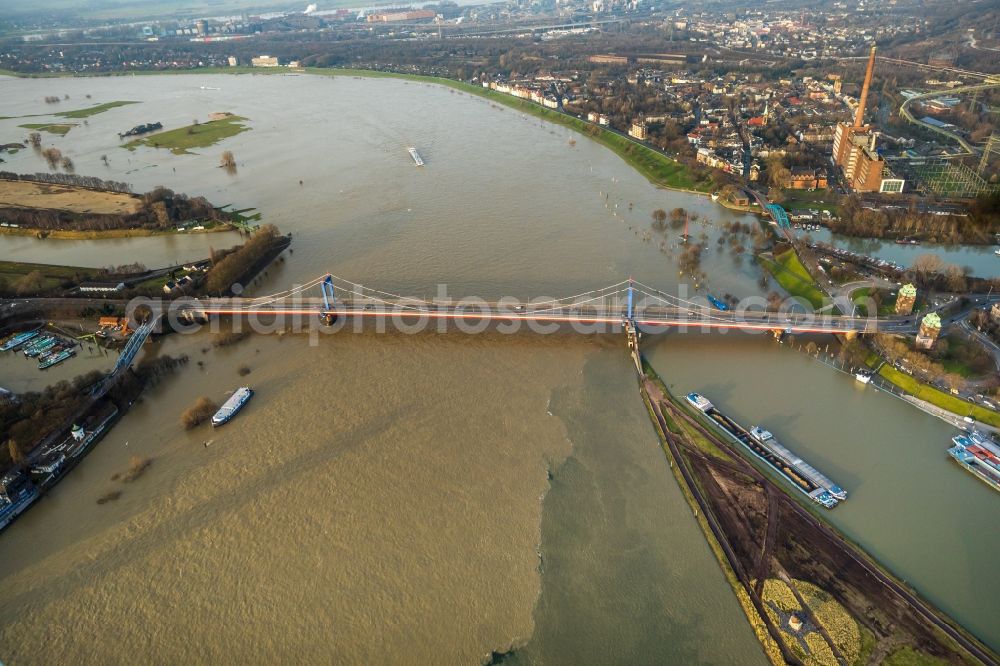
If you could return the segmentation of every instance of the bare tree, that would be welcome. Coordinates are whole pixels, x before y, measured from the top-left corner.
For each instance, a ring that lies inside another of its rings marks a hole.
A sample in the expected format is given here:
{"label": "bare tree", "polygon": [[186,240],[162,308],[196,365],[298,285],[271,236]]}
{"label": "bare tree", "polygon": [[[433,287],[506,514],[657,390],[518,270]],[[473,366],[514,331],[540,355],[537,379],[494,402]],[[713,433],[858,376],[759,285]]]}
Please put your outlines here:
{"label": "bare tree", "polygon": [[933,254],[925,253],[916,257],[912,265],[912,269],[922,276],[925,279],[931,275],[940,272],[944,266],[944,261],[938,256]]}
{"label": "bare tree", "polygon": [[232,152],[228,150],[222,154],[220,161],[220,166],[226,170],[227,174],[231,175],[235,175],[237,171],[236,161]]}
{"label": "bare tree", "polygon": [[56,169],[62,158],[62,154],[60,150],[54,147],[49,147],[42,151],[42,154],[51,169]]}
{"label": "bare tree", "polygon": [[968,284],[964,270],[958,266],[954,265],[947,265],[944,272],[946,285],[949,290],[955,292],[963,292],[967,290]]}

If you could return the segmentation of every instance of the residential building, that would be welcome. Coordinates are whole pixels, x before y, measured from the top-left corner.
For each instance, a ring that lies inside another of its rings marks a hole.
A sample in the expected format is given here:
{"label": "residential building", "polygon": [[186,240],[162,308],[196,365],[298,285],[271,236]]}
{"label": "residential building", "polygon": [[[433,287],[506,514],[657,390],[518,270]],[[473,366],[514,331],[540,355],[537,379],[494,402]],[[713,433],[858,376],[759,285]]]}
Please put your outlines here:
{"label": "residential building", "polygon": [[941,331],[941,319],[937,313],[931,312],[922,319],[916,339],[916,348],[929,349],[933,347]]}
{"label": "residential building", "polygon": [[824,189],[827,187],[827,179],[825,174],[819,169],[804,167],[790,167],[789,176],[785,187],[792,189],[803,189],[807,190]]}
{"label": "residential building", "polygon": [[916,287],[909,283],[902,286],[898,293],[895,308],[895,313],[901,315],[907,315],[911,314],[916,301],[917,291]]}

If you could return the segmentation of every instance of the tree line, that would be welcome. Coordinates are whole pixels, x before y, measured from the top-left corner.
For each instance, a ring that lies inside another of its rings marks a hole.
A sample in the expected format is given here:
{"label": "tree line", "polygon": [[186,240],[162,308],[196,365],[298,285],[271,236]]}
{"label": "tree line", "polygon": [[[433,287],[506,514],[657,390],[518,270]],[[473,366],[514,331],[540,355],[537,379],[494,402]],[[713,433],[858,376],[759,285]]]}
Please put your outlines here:
{"label": "tree line", "polygon": [[0,180],[7,180],[51,183],[121,193],[133,194],[133,190],[130,184],[122,182],[106,180],[91,176],[85,176],[67,173],[49,173],[19,174],[0,170]]}
{"label": "tree line", "polygon": [[228,294],[234,285],[247,279],[249,274],[260,268],[261,264],[270,258],[278,243],[283,240],[275,226],[270,224],[265,224],[255,231],[249,240],[217,261],[213,257],[213,265],[206,275],[205,286],[207,292],[211,294]]}
{"label": "tree line", "polygon": [[975,207],[970,217],[962,217],[919,213],[915,208],[904,210],[873,210],[862,208],[859,201],[853,197],[847,199],[841,207],[840,218],[827,222],[833,231],[847,235],[883,239],[892,239],[911,236],[916,236],[928,242],[973,244],[990,244],[994,242],[994,235],[1000,231],[1000,216],[993,212],[988,203]]}

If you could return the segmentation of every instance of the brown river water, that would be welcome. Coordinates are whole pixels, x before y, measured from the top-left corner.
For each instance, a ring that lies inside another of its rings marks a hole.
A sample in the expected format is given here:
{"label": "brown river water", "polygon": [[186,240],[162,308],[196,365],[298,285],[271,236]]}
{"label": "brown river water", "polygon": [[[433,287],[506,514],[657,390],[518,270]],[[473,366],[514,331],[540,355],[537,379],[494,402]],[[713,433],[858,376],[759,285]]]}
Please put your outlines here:
{"label": "brown river water", "polygon": [[[256,336],[230,348],[211,351],[208,333],[161,339],[143,353],[188,354],[190,363],[149,391],[62,484],[0,537],[0,658],[9,663],[203,662],[477,663],[512,647],[519,663],[761,663],[764,657],[669,471],[640,400],[622,339],[615,336],[452,334],[323,335],[315,345],[304,335]],[[51,112],[43,97],[70,94],[65,109],[127,98],[143,102],[93,116],[64,137],[45,138],[71,156],[79,173],[132,182],[138,192],[160,184],[238,208],[253,207],[293,237],[292,250],[250,289],[264,295],[329,271],[388,291],[429,297],[444,283],[452,296],[564,296],[634,277],[667,290],[678,289],[676,230],[644,239],[652,209],[684,206],[713,223],[742,219],[704,198],[654,189],[611,153],[563,129],[440,87],[398,81],[304,76],[168,76],[61,80],[0,80],[0,116]],[[975,516],[998,500],[985,486],[946,461],[947,426],[761,337],[668,335],[646,340],[653,364],[678,391],[700,390],[746,423],[760,421],[852,494],[829,518],[917,588],[995,646],[1000,638],[989,619],[1000,585],[973,573],[992,562],[1000,537]],[[74,242],[0,236],[0,258],[95,266],[141,261],[151,267],[194,259],[239,240],[233,233]],[[252,130],[190,155],[119,148],[116,133],[145,121],[178,127],[217,110],[249,117]],[[218,399],[245,382],[258,392],[246,409],[224,428],[183,431],[177,416],[200,394]],[[20,356],[0,356],[0,385],[24,391],[110,362],[94,351],[42,374]],[[758,270],[749,260],[710,250],[702,260],[713,294],[758,295]],[[111,482],[134,454],[153,458],[152,467],[134,483]],[[43,159],[24,149],[2,167],[19,172],[43,171]],[[17,120],[0,120],[0,140],[13,141],[24,133]],[[239,174],[230,176],[215,165],[226,148],[236,155]],[[415,145],[428,165],[417,170],[405,151]],[[117,487],[122,499],[98,506],[95,499]],[[714,247],[716,226],[693,226]]]}

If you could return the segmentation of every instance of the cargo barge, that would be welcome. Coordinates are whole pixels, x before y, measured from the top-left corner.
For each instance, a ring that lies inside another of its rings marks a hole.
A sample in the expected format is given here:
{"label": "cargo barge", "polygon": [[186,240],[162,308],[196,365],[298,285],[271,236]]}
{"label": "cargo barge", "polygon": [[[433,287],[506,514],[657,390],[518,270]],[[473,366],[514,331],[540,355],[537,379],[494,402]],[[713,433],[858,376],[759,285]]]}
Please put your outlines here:
{"label": "cargo barge", "polygon": [[241,410],[253,395],[253,390],[249,387],[239,387],[227,400],[212,418],[212,426],[219,426],[227,422]]}
{"label": "cargo barge", "polygon": [[968,434],[957,435],[951,439],[955,446],[948,449],[948,454],[964,468],[995,490],[1000,490],[1000,447],[988,435],[972,429]]}
{"label": "cargo barge", "polygon": [[162,123],[158,122],[154,122],[152,123],[140,124],[122,133],[119,133],[119,137],[122,138],[134,136],[138,136],[163,129]]}
{"label": "cargo barge", "polygon": [[686,401],[704,414],[717,427],[756,457],[764,462],[801,492],[821,506],[830,509],[847,498],[847,493],[828,478],[778,442],[771,433],[759,426],[755,426],[748,430],[719,411],[707,398],[696,393],[688,393]]}
{"label": "cargo barge", "polygon": [[0,351],[8,351],[16,349],[38,335],[38,330],[34,330],[32,331],[22,332],[11,337],[0,346]]}
{"label": "cargo barge", "polygon": [[70,348],[66,349],[62,349],[39,360],[38,369],[43,370],[58,364],[75,355],[75,349]]}
{"label": "cargo barge", "polygon": [[59,340],[52,336],[45,336],[41,338],[25,347],[23,354],[29,358],[35,358],[55,347]]}

